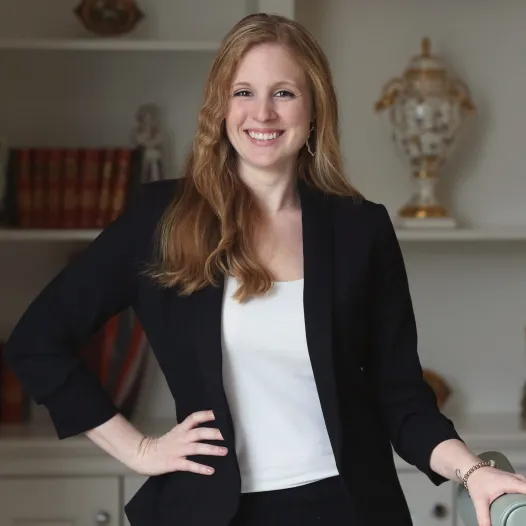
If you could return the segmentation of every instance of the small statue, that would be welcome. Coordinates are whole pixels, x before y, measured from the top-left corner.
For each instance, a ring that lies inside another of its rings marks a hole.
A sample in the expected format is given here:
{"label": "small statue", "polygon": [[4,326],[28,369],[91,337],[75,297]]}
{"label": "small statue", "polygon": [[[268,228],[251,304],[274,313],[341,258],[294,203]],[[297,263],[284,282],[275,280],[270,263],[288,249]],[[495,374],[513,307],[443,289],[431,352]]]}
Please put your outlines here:
{"label": "small statue", "polygon": [[159,180],[164,178],[162,166],[162,138],[160,120],[160,109],[154,104],[144,104],[139,107],[136,113],[136,123],[134,129],[132,140],[135,145],[143,149],[143,161],[141,182],[149,182]]}

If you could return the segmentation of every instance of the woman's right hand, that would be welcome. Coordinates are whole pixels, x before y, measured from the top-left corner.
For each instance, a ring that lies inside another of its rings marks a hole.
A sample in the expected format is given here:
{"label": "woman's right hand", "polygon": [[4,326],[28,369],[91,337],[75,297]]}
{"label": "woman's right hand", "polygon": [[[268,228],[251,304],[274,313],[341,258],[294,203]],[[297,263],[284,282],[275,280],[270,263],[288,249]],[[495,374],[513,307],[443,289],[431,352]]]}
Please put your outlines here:
{"label": "woman's right hand", "polygon": [[202,423],[216,419],[212,411],[200,411],[191,414],[184,420],[165,434],[159,437],[145,437],[141,442],[134,465],[134,470],[141,474],[151,476],[176,471],[187,471],[205,475],[212,475],[215,471],[209,466],[188,460],[187,456],[200,455],[206,455],[223,456],[227,454],[227,448],[201,443],[200,440],[224,440],[218,428],[196,427]]}

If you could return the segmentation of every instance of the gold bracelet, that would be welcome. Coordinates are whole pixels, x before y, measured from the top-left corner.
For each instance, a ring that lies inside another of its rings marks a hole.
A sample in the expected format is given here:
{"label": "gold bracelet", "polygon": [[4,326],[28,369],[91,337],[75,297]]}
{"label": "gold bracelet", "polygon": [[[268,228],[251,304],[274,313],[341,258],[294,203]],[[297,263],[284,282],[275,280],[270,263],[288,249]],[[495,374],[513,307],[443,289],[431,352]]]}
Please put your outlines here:
{"label": "gold bracelet", "polygon": [[473,466],[467,471],[463,477],[460,476],[460,472],[457,468],[456,472],[457,476],[462,484],[464,485],[465,489],[469,492],[467,485],[467,481],[470,475],[476,470],[482,467],[492,467],[499,468],[494,460],[486,460],[488,461],[483,461]]}

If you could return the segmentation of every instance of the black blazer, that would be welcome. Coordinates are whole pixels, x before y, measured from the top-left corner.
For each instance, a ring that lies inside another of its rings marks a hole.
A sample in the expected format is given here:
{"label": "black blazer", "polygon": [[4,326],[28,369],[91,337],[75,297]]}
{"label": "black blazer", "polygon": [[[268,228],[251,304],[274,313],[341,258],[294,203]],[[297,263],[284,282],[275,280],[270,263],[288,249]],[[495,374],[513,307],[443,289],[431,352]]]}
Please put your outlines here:
{"label": "black blazer", "polygon": [[[118,411],[94,377],[87,372],[76,352],[105,321],[126,307],[134,306],[172,393],[180,422],[195,410],[214,409],[216,420],[206,424],[220,429],[230,453],[225,457],[197,456],[194,460],[212,465],[216,471],[211,477],[181,471],[150,478],[124,508],[132,526],[214,525],[226,526],[236,511],[240,490],[240,475],[235,453],[234,428],[222,382],[221,315],[223,287],[208,287],[187,297],[180,297],[175,289],[163,289],[140,272],[151,258],[155,226],[174,193],[177,182],[170,180],[144,185],[137,200],[43,290],[18,322],[5,348],[7,361],[37,403],[46,405],[60,439],[79,434],[110,419]],[[401,457],[422,471],[437,485],[446,480],[429,469],[430,454],[435,446],[446,439],[459,438],[452,423],[438,411],[434,394],[423,379],[417,351],[417,334],[405,268],[395,232],[385,207],[369,201],[325,195],[299,182],[302,209],[304,265],[304,310],[308,348],[323,412],[338,469],[349,492],[359,523],[364,526],[407,526],[412,523],[394,465],[391,444]]]}

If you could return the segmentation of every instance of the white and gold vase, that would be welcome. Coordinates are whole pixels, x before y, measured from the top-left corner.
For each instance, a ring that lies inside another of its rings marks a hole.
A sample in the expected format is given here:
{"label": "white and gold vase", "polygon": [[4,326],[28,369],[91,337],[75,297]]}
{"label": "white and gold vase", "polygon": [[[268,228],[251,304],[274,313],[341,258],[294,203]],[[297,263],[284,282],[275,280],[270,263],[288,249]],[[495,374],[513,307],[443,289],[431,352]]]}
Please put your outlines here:
{"label": "white and gold vase", "polygon": [[450,154],[458,136],[459,128],[469,114],[475,111],[468,87],[461,81],[450,77],[440,59],[431,54],[431,44],[429,38],[424,38],[422,42],[422,54],[413,57],[402,76],[391,80],[385,85],[380,99],[375,106],[376,111],[388,110],[393,140],[409,162],[414,184],[414,192],[411,198],[398,212],[398,226],[457,227],[457,221],[436,197],[436,185],[439,179],[439,170]]}

